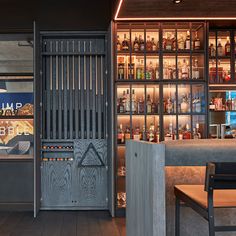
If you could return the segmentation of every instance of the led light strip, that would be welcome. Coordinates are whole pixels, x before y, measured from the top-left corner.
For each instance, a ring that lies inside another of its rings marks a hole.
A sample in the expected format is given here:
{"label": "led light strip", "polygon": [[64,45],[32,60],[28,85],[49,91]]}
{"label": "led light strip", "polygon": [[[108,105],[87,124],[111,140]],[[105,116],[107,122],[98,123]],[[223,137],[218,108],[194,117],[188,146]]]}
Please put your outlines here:
{"label": "led light strip", "polygon": [[118,17],[122,5],[124,0],[120,0],[119,4],[118,5],[114,19],[116,21],[137,21],[141,20],[145,21],[152,20],[236,20],[236,17]]}

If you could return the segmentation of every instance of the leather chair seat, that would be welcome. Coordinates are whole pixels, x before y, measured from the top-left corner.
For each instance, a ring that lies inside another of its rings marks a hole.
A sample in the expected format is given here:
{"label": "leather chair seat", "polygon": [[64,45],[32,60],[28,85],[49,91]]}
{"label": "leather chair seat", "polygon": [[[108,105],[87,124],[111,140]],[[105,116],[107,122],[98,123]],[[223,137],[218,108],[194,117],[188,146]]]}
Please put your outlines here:
{"label": "leather chair seat", "polygon": [[[175,187],[175,191],[178,192],[178,191],[182,194],[191,199],[197,203],[201,206],[205,208],[207,208],[207,193],[204,189],[204,185],[176,185]],[[214,207],[219,208],[221,208],[236,207],[236,190],[214,190],[214,197],[213,195],[214,201]]]}

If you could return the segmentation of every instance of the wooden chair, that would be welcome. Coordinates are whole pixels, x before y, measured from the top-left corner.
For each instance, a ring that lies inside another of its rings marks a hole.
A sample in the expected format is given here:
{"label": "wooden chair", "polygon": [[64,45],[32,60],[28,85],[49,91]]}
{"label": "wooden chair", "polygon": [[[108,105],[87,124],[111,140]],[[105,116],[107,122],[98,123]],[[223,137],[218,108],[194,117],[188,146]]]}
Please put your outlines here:
{"label": "wooden chair", "polygon": [[236,163],[224,163],[208,163],[206,171],[205,185],[177,185],[174,187],[174,191],[176,198],[175,228],[175,235],[180,236],[180,206],[184,204],[190,207],[207,220],[209,225],[209,236],[215,236],[215,232],[236,231],[236,225],[232,226],[215,226],[214,219],[214,208],[236,208]]}

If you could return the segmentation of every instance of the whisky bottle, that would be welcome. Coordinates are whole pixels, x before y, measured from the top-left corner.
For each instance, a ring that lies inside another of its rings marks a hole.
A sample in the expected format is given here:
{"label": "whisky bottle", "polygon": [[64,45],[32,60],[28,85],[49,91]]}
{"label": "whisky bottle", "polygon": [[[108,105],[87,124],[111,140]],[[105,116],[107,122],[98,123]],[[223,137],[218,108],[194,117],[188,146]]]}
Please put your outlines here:
{"label": "whisky bottle", "polygon": [[225,45],[225,54],[226,56],[230,56],[230,50],[231,46],[230,43],[229,36],[227,36],[227,41]]}
{"label": "whisky bottle", "polygon": [[137,109],[137,113],[139,114],[143,114],[144,112],[144,102],[143,98],[140,97],[138,101]]}
{"label": "whisky bottle", "polygon": [[170,33],[168,33],[167,36],[167,38],[165,42],[165,50],[172,50],[172,42]]}
{"label": "whisky bottle", "polygon": [[151,123],[150,126],[148,133],[147,137],[148,135],[148,138],[147,138],[149,142],[154,142],[155,140],[155,135],[154,128],[155,130],[154,125],[155,124]]}
{"label": "whisky bottle", "polygon": [[132,103],[131,101],[132,108],[132,112],[135,113],[137,112],[137,105],[135,91],[136,90],[132,89]]}
{"label": "whisky bottle", "polygon": [[152,104],[151,99],[149,94],[148,93],[146,104],[146,110],[147,114],[153,113],[152,112]]}
{"label": "whisky bottle", "polygon": [[131,138],[130,131],[129,127],[127,126],[126,125],[125,135],[124,133],[125,139],[125,141],[130,139]]}
{"label": "whisky bottle", "polygon": [[133,43],[133,49],[135,52],[139,51],[139,43],[138,38],[136,33],[135,35],[135,39]]}
{"label": "whisky bottle", "polygon": [[122,98],[119,98],[119,100],[117,108],[117,113],[124,113],[125,111],[124,107],[123,100]]}
{"label": "whisky bottle", "polygon": [[195,34],[194,43],[194,50],[200,50],[201,46],[201,43],[199,38],[198,37],[198,33],[196,30]]}
{"label": "whisky bottle", "polygon": [[148,66],[147,65],[146,74],[146,79],[149,80],[154,80],[155,72],[151,59]]}
{"label": "whisky bottle", "polygon": [[182,99],[180,106],[180,111],[181,113],[185,113],[189,112],[189,103],[188,103],[186,95],[184,95],[183,94]]}
{"label": "whisky bottle", "polygon": [[157,61],[155,69],[155,79],[158,80],[159,78],[159,65]]}
{"label": "whisky bottle", "polygon": [[144,41],[141,34],[140,36],[139,34],[139,47],[140,51],[144,51],[145,50],[145,46]]}
{"label": "whisky bottle", "polygon": [[182,125],[179,125],[179,129],[178,134],[179,132],[178,136],[179,134],[178,138],[179,136],[179,140],[183,140],[183,129]]}
{"label": "whisky bottle", "polygon": [[124,34],[124,39],[122,43],[122,50],[127,51],[129,50],[129,43],[127,37],[126,39],[126,34]]}
{"label": "whisky bottle", "polygon": [[156,44],[153,36],[151,43],[152,45],[152,51],[157,51],[157,44]]}
{"label": "whisky bottle", "polygon": [[190,50],[191,45],[190,40],[190,31],[187,31],[187,34],[185,42],[185,48],[186,50]]}
{"label": "whisky bottle", "polygon": [[158,143],[160,142],[160,130],[158,125],[155,136],[155,142]]}
{"label": "whisky bottle", "polygon": [[218,42],[217,48],[217,52],[219,57],[222,56],[223,56],[223,47],[221,43],[221,39],[219,39]]}
{"label": "whisky bottle", "polygon": [[135,65],[133,62],[128,64],[129,71],[129,75],[128,76],[130,80],[133,80],[134,78],[134,69]]}
{"label": "whisky bottle", "polygon": [[140,61],[138,58],[138,61],[136,69],[136,78],[137,80],[141,80],[144,79],[144,67],[143,60]]}
{"label": "whisky bottle", "polygon": [[121,49],[121,45],[119,37],[119,35],[117,35],[117,51],[120,51]]}
{"label": "whisky bottle", "polygon": [[135,129],[134,133],[133,131],[133,139],[136,140],[141,140],[141,135],[139,127],[137,126]]}
{"label": "whisky bottle", "polygon": [[216,107],[214,102],[214,98],[212,98],[209,105],[209,110],[214,111],[215,111]]}
{"label": "whisky bottle", "polygon": [[126,94],[125,106],[125,110],[128,114],[130,111],[130,97],[129,90],[128,88]]}
{"label": "whisky bottle", "polygon": [[184,133],[183,134],[183,139],[191,139],[191,131],[189,125],[190,124],[186,124],[186,129]]}
{"label": "whisky bottle", "polygon": [[146,140],[146,132],[145,125],[143,125],[142,133],[141,138],[142,140]]}
{"label": "whisky bottle", "polygon": [[172,50],[176,50],[177,48],[177,41],[174,33],[171,34]]}
{"label": "whisky bottle", "polygon": [[152,43],[150,39],[150,36],[147,36],[146,49],[146,51],[152,51]]}
{"label": "whisky bottle", "polygon": [[192,74],[192,78],[195,79],[199,79],[200,78],[200,74],[198,65],[198,61],[196,58],[194,61]]}
{"label": "whisky bottle", "polygon": [[178,49],[180,50],[184,50],[185,48],[185,42],[183,36],[183,34],[180,34],[180,37],[178,41]]}
{"label": "whisky bottle", "polygon": [[211,83],[215,83],[216,81],[216,67],[215,62],[216,61],[212,60],[210,69],[209,78],[209,79]]}
{"label": "whisky bottle", "polygon": [[166,105],[166,109],[165,109],[168,114],[172,113],[173,111],[173,105],[172,101],[170,97],[168,97],[167,100]]}
{"label": "whisky bottle", "polygon": [[181,70],[182,79],[188,79],[189,77],[189,71],[188,64],[186,60],[187,59],[183,59],[183,62]]}
{"label": "whisky bottle", "polygon": [[215,57],[216,55],[216,51],[215,47],[213,43],[211,43],[209,47],[209,56],[211,57]]}
{"label": "whisky bottle", "polygon": [[118,80],[124,80],[125,78],[125,67],[124,58],[120,57],[118,59]]}
{"label": "whisky bottle", "polygon": [[120,124],[119,128],[118,126],[117,139],[117,143],[120,144],[124,144],[125,140],[124,138],[124,134],[122,124]]}

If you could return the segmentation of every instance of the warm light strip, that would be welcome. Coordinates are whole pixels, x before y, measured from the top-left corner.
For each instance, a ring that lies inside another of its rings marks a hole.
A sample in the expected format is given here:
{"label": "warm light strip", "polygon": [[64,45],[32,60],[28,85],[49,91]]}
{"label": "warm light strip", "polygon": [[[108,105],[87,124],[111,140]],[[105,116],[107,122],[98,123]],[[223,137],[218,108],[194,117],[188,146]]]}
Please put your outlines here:
{"label": "warm light strip", "polygon": [[117,21],[136,21],[143,20],[141,21],[156,20],[191,20],[236,20],[236,17],[134,17],[129,18],[125,17],[126,18],[120,17],[118,17],[118,15],[120,11],[122,4],[124,0],[120,0],[114,19]]}

